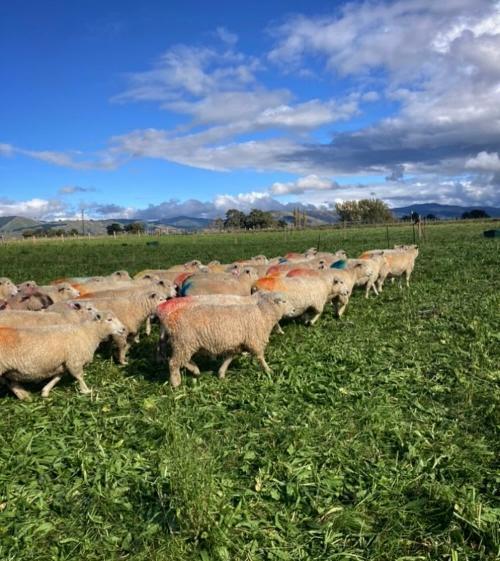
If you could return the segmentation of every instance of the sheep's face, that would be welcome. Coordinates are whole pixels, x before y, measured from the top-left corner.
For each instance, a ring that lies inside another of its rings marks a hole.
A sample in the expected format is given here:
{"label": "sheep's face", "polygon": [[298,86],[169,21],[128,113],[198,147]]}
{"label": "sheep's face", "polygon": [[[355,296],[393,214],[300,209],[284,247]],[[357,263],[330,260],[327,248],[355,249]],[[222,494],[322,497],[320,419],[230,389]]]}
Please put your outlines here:
{"label": "sheep's face", "polygon": [[252,267],[246,267],[244,268],[243,268],[240,274],[240,277],[247,279],[249,279],[253,282],[257,280],[259,276],[256,270]]}
{"label": "sheep's face", "polygon": [[93,321],[99,322],[106,327],[106,332],[112,335],[117,335],[122,336],[126,334],[127,330],[123,324],[114,314],[110,312],[103,313],[97,313]]}
{"label": "sheep's face", "polygon": [[63,285],[58,288],[57,292],[63,297],[67,299],[76,298],[80,296],[80,292],[69,284],[65,285]]}
{"label": "sheep's face", "polygon": [[69,308],[82,314],[82,316],[88,317],[90,319],[96,319],[100,312],[93,304],[83,301],[73,301],[68,303]]}
{"label": "sheep's face", "polygon": [[130,275],[127,271],[121,270],[112,273],[111,277],[115,278],[117,280],[129,280],[131,279]]}
{"label": "sheep's face", "polygon": [[18,289],[15,285],[10,279],[6,278],[0,278],[0,292],[5,296],[13,296],[18,293]]}
{"label": "sheep's face", "polygon": [[349,287],[348,287],[343,279],[336,277],[334,277],[332,283],[332,296],[348,296],[350,293]]}
{"label": "sheep's face", "polygon": [[37,283],[35,281],[29,280],[31,281],[26,281],[22,283],[17,286],[19,292],[28,292],[32,291],[38,287]]}

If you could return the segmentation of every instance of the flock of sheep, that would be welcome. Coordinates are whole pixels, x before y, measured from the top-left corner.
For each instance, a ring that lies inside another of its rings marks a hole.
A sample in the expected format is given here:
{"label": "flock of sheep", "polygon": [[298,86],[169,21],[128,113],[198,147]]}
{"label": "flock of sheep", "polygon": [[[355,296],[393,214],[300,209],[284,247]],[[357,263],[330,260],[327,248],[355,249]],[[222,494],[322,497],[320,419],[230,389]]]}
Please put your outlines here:
{"label": "flock of sheep", "polygon": [[38,286],[33,280],[16,285],[6,278],[0,278],[0,382],[5,385],[20,399],[30,398],[22,383],[43,382],[42,396],[47,397],[66,371],[77,380],[82,394],[91,392],[84,380],[84,366],[92,361],[95,352],[102,342],[111,339],[115,356],[119,364],[126,364],[129,346],[139,340],[140,327],[146,323],[146,333],[150,334],[152,318],[160,321],[160,337],[157,352],[158,361],[168,361],[171,385],[176,388],[181,382],[181,367],[197,376],[201,372],[192,359],[199,352],[224,358],[217,375],[223,379],[232,360],[241,353],[248,352],[255,356],[265,371],[270,372],[264,354],[272,329],[282,332],[279,322],[285,318],[298,318],[312,326],[331,301],[339,318],[344,312],[354,287],[364,287],[367,298],[371,290],[378,296],[386,279],[406,276],[407,286],[419,251],[416,245],[364,252],[358,259],[349,259],[343,250],[335,253],[320,252],[312,248],[303,253],[290,253],[270,260],[263,255],[225,265],[214,260],[206,265],[193,261],[167,269],[142,271],[133,278],[125,271],[118,271],[108,276],[58,279],[46,286]]}

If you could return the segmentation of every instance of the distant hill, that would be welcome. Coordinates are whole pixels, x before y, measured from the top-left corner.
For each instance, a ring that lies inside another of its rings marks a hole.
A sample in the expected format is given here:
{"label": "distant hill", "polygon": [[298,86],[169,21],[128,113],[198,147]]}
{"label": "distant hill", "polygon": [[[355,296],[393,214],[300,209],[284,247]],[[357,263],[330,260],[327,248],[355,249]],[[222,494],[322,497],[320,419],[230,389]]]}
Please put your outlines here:
{"label": "distant hill", "polygon": [[[310,227],[318,227],[336,223],[338,219],[337,215],[332,211],[316,210],[318,211],[309,211],[306,213],[307,219],[307,225]],[[285,211],[272,211],[272,214],[276,220],[283,220],[289,224],[294,224],[294,219],[293,212]]]}
{"label": "distant hill", "polygon": [[482,209],[492,218],[500,218],[500,208],[490,207],[481,205],[467,206],[466,207],[455,205],[445,205],[437,203],[424,203],[395,208],[391,209],[395,216],[399,218],[406,215],[410,215],[413,211],[424,217],[429,214],[432,214],[440,219],[448,219],[461,218],[463,213],[476,209]]}
{"label": "distant hill", "polygon": [[210,227],[213,221],[212,219],[182,216],[179,216],[166,219],[162,219],[151,222],[157,224],[173,227],[178,229],[193,230],[205,229]]}
{"label": "distant hill", "polygon": [[27,229],[39,227],[41,224],[40,222],[32,219],[18,216],[7,216],[3,217],[0,217],[0,233],[7,234],[12,234],[18,232],[22,232],[22,230]]}

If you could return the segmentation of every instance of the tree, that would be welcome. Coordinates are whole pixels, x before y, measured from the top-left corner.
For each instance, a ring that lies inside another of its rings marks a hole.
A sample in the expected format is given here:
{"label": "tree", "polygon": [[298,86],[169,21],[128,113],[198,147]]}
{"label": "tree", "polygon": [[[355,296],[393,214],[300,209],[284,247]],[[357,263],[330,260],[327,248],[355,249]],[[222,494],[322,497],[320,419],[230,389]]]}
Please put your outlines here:
{"label": "tree", "polygon": [[361,216],[359,206],[357,201],[345,201],[341,203],[336,203],[335,208],[337,214],[342,222],[356,222],[360,221]]}
{"label": "tree", "polygon": [[385,202],[379,199],[362,199],[358,201],[345,201],[341,203],[337,203],[335,206],[336,211],[341,221],[352,222],[360,222],[371,223],[388,222],[394,219],[393,214]]}
{"label": "tree", "polygon": [[79,231],[75,228],[71,228],[68,232],[68,235],[73,236],[77,236],[79,235]]}
{"label": "tree", "polygon": [[127,233],[136,234],[143,233],[145,230],[145,225],[141,222],[132,222],[134,223],[127,224],[124,229]]}
{"label": "tree", "polygon": [[282,228],[280,229],[285,229],[289,226],[288,225],[287,221],[281,218],[277,222],[277,227]]}
{"label": "tree", "polygon": [[245,223],[246,217],[244,213],[236,209],[229,209],[226,213],[226,218],[224,221],[224,229],[240,229],[245,228]]}
{"label": "tree", "polygon": [[437,220],[437,216],[431,213],[427,214],[425,218],[427,219],[425,220]]}
{"label": "tree", "polygon": [[123,232],[123,228],[121,224],[119,223],[111,223],[113,224],[109,224],[106,228],[108,235],[114,235],[115,233],[119,233]]}
{"label": "tree", "polygon": [[258,229],[269,228],[274,225],[274,219],[271,213],[267,212],[257,209],[252,209],[249,214],[245,218],[245,227],[248,229]]}
{"label": "tree", "polygon": [[484,210],[480,209],[472,209],[474,210],[464,212],[462,215],[462,219],[479,219],[490,218],[490,217]]}
{"label": "tree", "polygon": [[216,230],[220,231],[223,230],[224,226],[224,221],[223,219],[219,217],[213,221],[213,226]]}

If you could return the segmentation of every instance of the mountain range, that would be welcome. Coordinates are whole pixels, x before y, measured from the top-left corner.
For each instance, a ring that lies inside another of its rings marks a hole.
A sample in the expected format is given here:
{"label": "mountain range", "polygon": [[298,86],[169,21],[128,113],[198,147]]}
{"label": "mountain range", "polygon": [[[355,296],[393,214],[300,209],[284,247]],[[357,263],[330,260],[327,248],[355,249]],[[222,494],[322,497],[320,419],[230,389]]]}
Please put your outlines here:
{"label": "mountain range", "polygon": [[[409,215],[414,211],[422,216],[433,215],[439,219],[451,219],[460,218],[463,213],[475,209],[483,209],[491,218],[500,218],[500,208],[480,206],[471,206],[445,205],[437,203],[425,203],[403,207],[391,208],[393,214],[398,218]],[[78,220],[56,221],[41,221],[19,216],[5,216],[0,218],[0,235],[21,236],[26,230],[49,231],[53,229],[62,229],[68,232],[73,229],[82,232],[82,222]],[[148,221],[147,224],[152,228],[158,227],[167,228],[171,231],[192,231],[210,228],[214,220],[200,217],[177,216],[163,219]],[[85,232],[94,235],[106,235],[106,227],[113,223],[119,223],[123,226],[136,221],[133,219],[114,218],[116,219],[96,220],[89,219],[85,220]],[[312,227],[337,223],[338,218],[334,211],[319,210],[307,211],[307,225]],[[292,224],[294,219],[292,212],[282,211],[272,211],[276,219],[280,219]]]}

